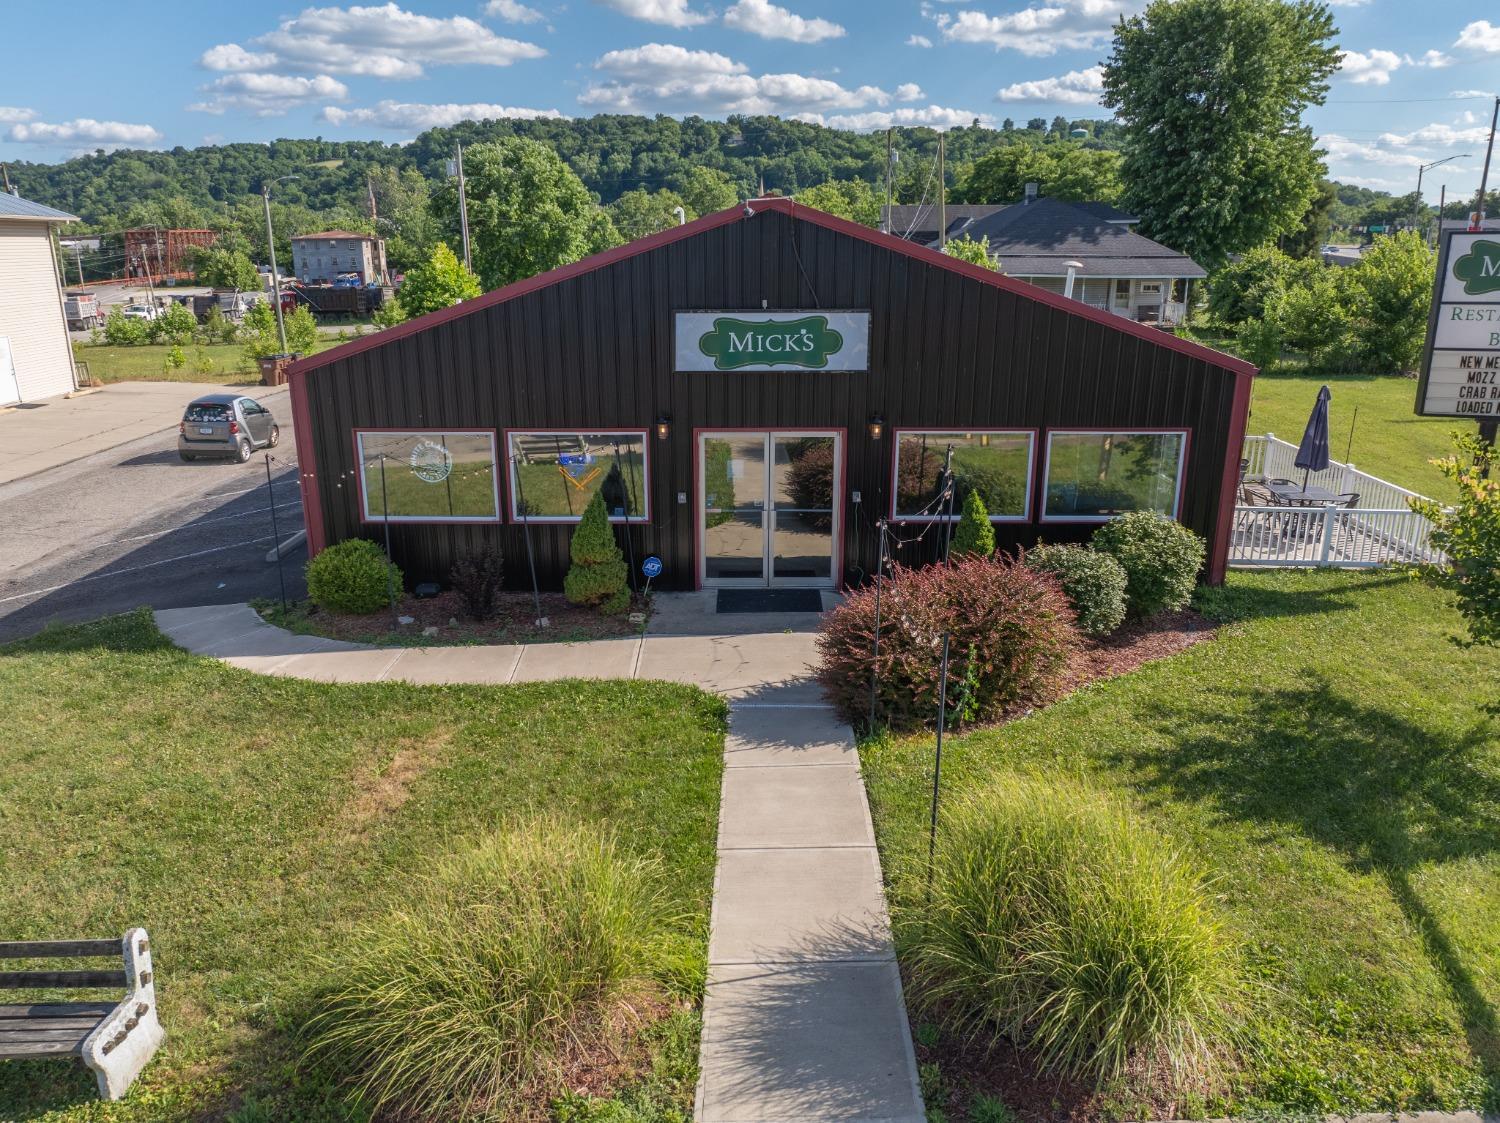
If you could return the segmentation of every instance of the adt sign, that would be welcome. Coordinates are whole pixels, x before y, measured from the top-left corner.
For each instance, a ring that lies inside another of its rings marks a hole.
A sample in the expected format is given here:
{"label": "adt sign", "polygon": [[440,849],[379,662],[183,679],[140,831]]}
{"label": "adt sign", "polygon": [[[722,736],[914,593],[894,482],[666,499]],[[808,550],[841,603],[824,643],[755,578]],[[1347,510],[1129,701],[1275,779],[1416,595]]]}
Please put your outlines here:
{"label": "adt sign", "polygon": [[653,579],[659,576],[663,570],[663,564],[660,558],[656,556],[648,556],[642,563],[642,572],[649,579]]}

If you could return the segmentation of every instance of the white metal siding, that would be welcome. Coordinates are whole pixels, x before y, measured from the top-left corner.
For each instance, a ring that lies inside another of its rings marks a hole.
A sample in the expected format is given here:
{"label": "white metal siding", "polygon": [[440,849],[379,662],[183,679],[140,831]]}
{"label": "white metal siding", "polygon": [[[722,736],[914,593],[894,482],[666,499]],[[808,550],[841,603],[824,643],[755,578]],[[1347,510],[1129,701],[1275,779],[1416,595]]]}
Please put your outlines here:
{"label": "white metal siding", "polygon": [[10,340],[21,401],[32,401],[66,393],[74,389],[70,346],[58,292],[49,225],[44,222],[0,222],[0,334]]}

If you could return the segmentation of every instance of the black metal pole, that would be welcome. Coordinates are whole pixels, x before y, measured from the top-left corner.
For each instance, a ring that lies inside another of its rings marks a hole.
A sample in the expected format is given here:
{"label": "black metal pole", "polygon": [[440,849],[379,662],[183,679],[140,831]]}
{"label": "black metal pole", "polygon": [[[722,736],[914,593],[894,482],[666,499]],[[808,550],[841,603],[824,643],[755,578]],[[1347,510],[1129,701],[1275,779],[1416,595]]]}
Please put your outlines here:
{"label": "black metal pole", "polygon": [[879,648],[882,620],[881,585],[886,557],[886,521],[882,517],[877,523],[879,538],[878,559],[875,580],[875,627],[872,654],[869,713],[869,729],[872,733],[875,729],[877,697]]}
{"label": "black metal pole", "polygon": [[633,548],[633,537],[631,533],[630,511],[635,505],[634,489],[626,481],[622,465],[618,440],[614,440],[613,445],[616,469],[620,474],[622,484],[627,487],[627,505],[624,515],[624,521],[631,589],[633,595],[639,597],[639,592]]}
{"label": "black metal pole", "polygon": [[948,562],[950,553],[953,530],[955,498],[956,491],[952,469],[953,446],[949,444],[946,455],[944,474],[946,492],[945,535],[943,558],[944,564]]}
{"label": "black metal pole", "polygon": [[383,451],[380,455],[382,495],[382,510],[384,529],[386,564],[386,578],[388,597],[394,621],[399,627],[399,615],[396,604],[391,562],[390,522],[389,518],[385,466],[387,456]]}
{"label": "black metal pole", "polygon": [[288,612],[288,608],[281,551],[281,543],[276,515],[276,503],[272,479],[271,456],[268,452],[265,458],[269,506],[280,591],[281,602],[284,615]]}
{"label": "black metal pole", "polygon": [[946,687],[948,675],[950,634],[944,632],[941,660],[935,762],[930,817],[929,848],[927,867],[927,899],[930,904],[935,846],[935,840],[938,817],[943,737],[946,720]]}
{"label": "black metal pole", "polygon": [[528,564],[533,588],[535,619],[540,620],[542,616],[534,560],[534,556],[530,530],[529,513],[524,496],[524,489],[521,478],[520,465],[521,458],[517,454],[513,459],[514,475],[527,552]]}

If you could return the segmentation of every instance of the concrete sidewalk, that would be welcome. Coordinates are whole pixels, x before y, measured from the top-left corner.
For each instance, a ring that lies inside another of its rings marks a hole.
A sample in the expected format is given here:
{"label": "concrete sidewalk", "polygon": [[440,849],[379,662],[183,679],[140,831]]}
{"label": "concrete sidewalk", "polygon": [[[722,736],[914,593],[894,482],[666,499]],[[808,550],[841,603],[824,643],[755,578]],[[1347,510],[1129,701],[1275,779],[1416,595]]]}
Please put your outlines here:
{"label": "concrete sidewalk", "polygon": [[158,611],[157,624],[177,645],[248,670],[325,681],[495,684],[569,678],[661,679],[692,684],[727,698],[729,709],[696,1117],[703,1123],[923,1123],[925,1113],[883,896],[879,861],[852,731],[823,702],[811,675],[817,614],[718,616],[705,594],[662,594],[646,636],[584,643],[432,648],[377,648],[293,634],[268,625],[246,604]]}
{"label": "concrete sidewalk", "polygon": [[286,387],[232,386],[177,382],[129,382],[113,383],[99,390],[69,398],[57,397],[0,411],[0,485],[175,427],[180,421],[185,407],[195,395],[239,392],[266,402],[286,428],[291,414],[285,399]]}

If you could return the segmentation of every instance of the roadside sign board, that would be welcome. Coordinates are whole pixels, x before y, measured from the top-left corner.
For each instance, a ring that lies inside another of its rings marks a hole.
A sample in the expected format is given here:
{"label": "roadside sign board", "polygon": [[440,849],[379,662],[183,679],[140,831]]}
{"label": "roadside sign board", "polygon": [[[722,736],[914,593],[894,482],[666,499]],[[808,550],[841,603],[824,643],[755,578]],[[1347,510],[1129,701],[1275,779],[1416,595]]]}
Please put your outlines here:
{"label": "roadside sign board", "polygon": [[1500,231],[1480,232],[1446,231],[1440,246],[1437,274],[1415,410],[1419,415],[1488,420],[1500,418]]}

